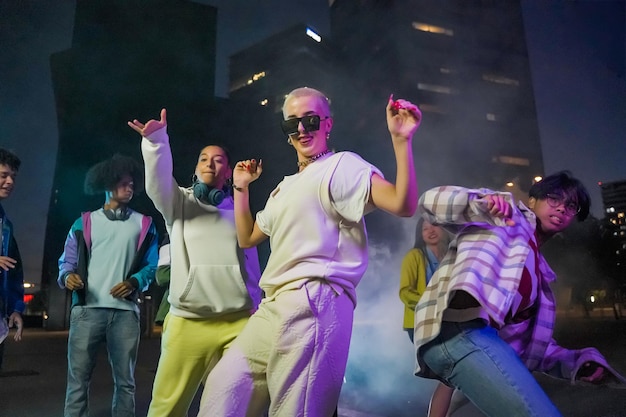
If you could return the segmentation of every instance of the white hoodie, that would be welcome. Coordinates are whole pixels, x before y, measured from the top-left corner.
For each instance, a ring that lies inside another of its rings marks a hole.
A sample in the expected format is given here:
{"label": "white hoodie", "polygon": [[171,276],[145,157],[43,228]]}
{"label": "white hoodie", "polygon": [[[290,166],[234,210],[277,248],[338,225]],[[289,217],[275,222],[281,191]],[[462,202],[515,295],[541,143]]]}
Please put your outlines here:
{"label": "white hoodie", "polygon": [[170,238],[171,266],[169,302],[171,315],[189,318],[208,318],[245,310],[255,311],[261,297],[261,290],[258,285],[260,277],[260,268],[256,248],[240,249],[237,242],[232,197],[228,196],[216,207],[202,203],[195,198],[192,189],[179,187],[173,176],[173,162],[166,127],[151,133],[150,140],[143,137],[141,147],[145,163],[146,192],[164,218]]}

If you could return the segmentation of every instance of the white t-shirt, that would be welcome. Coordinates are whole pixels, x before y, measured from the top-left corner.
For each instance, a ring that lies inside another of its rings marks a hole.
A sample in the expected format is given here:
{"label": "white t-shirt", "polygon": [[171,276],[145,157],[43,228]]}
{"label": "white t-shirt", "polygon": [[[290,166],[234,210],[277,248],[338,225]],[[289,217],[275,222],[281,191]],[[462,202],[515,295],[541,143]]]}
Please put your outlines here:
{"label": "white t-shirt", "polygon": [[352,152],[340,152],[311,164],[299,173],[285,177],[271,193],[264,209],[257,213],[256,220],[259,227],[270,239],[271,254],[260,282],[261,288],[265,291],[267,299],[271,299],[281,291],[298,288],[311,278],[324,278],[339,293],[347,292],[356,306],[356,294],[355,289],[367,268],[367,236],[363,215],[374,207],[368,206],[371,184],[371,176],[375,173],[383,175],[378,169]]}

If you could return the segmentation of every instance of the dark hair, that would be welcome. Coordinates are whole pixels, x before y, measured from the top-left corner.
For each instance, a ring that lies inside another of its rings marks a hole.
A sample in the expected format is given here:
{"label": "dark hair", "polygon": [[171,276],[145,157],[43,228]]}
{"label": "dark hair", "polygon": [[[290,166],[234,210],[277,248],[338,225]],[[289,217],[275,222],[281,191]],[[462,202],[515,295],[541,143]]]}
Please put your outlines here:
{"label": "dark hair", "polygon": [[545,199],[548,194],[555,194],[562,195],[574,202],[581,208],[576,217],[580,221],[584,221],[587,217],[589,213],[591,203],[589,193],[581,181],[573,177],[570,171],[563,170],[546,177],[540,181],[532,185],[529,191],[529,197],[537,199]]}
{"label": "dark hair", "polygon": [[18,171],[21,165],[21,161],[17,155],[6,149],[0,147],[0,164],[9,166],[13,171]]}
{"label": "dark hair", "polygon": [[134,192],[137,193],[143,191],[144,183],[144,171],[142,165],[134,159],[124,155],[116,154],[109,159],[100,162],[92,166],[88,171],[85,178],[84,187],[84,192],[90,195],[94,195],[114,190],[123,177],[127,175],[131,177],[134,183]]}
{"label": "dark hair", "polygon": [[425,221],[423,217],[419,217],[416,225],[415,234],[415,239],[414,243],[413,248],[424,250],[426,245],[425,246],[425,241],[423,240],[422,231],[424,221]]}
{"label": "dark hair", "polygon": [[211,142],[203,146],[200,150],[200,152],[207,147],[212,146],[218,147],[223,150],[226,156],[227,160],[227,165],[231,168],[233,168],[232,163],[231,153],[230,152],[226,146],[220,143],[215,142]]}
{"label": "dark hair", "polygon": [[[422,229],[423,229],[423,225],[426,220],[420,216],[417,222],[415,232],[415,240],[413,248],[420,249],[426,255],[426,244],[423,238]],[[442,238],[438,244],[439,250],[439,256],[443,257],[447,250],[451,239],[450,233],[445,229],[441,228],[442,232]],[[436,225],[440,227],[442,226]]]}

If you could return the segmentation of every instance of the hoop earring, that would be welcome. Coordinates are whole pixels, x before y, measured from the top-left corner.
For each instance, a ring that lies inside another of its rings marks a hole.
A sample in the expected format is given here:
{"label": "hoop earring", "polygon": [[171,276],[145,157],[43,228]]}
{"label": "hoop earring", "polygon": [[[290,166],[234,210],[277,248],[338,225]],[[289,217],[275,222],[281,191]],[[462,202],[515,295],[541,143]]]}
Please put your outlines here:
{"label": "hoop earring", "polygon": [[192,183],[194,183],[198,181],[198,178],[196,174],[193,174],[191,178],[192,179]]}
{"label": "hoop earring", "polygon": [[293,143],[291,138],[289,137],[288,136],[287,143],[292,146],[293,146]]}

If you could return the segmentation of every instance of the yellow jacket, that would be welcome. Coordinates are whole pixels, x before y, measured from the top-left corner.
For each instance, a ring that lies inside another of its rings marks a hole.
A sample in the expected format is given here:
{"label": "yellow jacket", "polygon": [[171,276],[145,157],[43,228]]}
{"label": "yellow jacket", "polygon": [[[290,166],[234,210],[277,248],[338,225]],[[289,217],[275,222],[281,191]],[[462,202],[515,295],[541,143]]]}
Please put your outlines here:
{"label": "yellow jacket", "polygon": [[413,247],[405,256],[402,262],[400,274],[400,285],[399,296],[401,301],[405,304],[403,325],[404,329],[414,329],[414,310],[417,303],[426,289],[426,261],[423,251]]}

